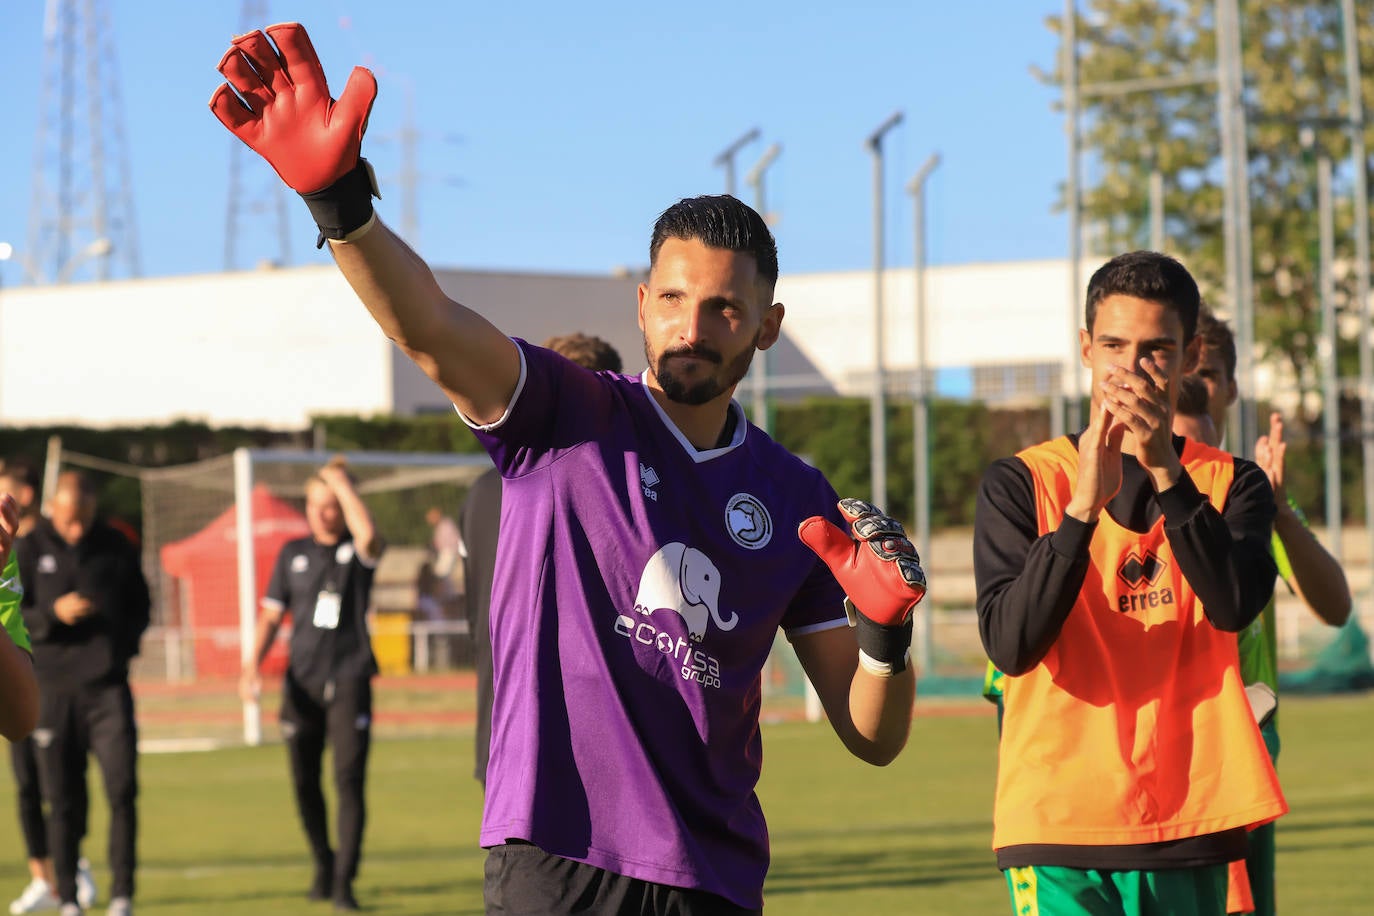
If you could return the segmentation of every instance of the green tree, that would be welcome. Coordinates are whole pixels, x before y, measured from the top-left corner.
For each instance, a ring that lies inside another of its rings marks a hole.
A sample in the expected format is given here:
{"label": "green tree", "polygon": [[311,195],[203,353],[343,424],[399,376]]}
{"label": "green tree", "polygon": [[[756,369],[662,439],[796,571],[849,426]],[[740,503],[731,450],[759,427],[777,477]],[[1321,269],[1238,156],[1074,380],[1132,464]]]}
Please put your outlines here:
{"label": "green tree", "polygon": [[[979,484],[989,462],[1049,437],[1048,411],[1034,409],[993,411],[981,402],[936,399],[932,403],[931,434],[931,522],[933,529],[972,525]],[[815,398],[776,407],[776,440],[820,469],[840,495],[867,498],[871,491],[871,469],[869,459],[869,403],[863,398]],[[881,508],[909,525],[915,514],[912,454],[914,450],[912,404],[899,402],[888,406],[887,504]]]}
{"label": "green tree", "polygon": [[[1337,306],[1343,317],[1339,358],[1343,377],[1356,375],[1358,307],[1354,293],[1350,148],[1341,9],[1339,0],[1248,0],[1240,3],[1254,260],[1256,358],[1276,368],[1284,382],[1306,396],[1319,388],[1316,340],[1320,331],[1315,160],[1323,153],[1336,163],[1336,228],[1338,275]],[[1099,256],[1149,244],[1148,175],[1156,167],[1165,179],[1166,249],[1186,262],[1221,315],[1233,315],[1233,304],[1224,300],[1223,191],[1215,85],[1209,83],[1145,92],[1083,94],[1081,142],[1089,163],[1082,188],[1083,214]],[[1090,0],[1080,8],[1078,28],[1079,84],[1088,87],[1142,79],[1198,75],[1215,68],[1215,3],[1210,0]],[[1374,18],[1363,0],[1357,18],[1365,109],[1374,101]],[[1366,145],[1374,150],[1374,119],[1367,119]],[[1062,36],[1062,18],[1052,17],[1047,25]],[[1308,410],[1300,420],[1315,425],[1317,412]],[[1303,127],[1310,128],[1311,146],[1303,143]],[[1062,71],[1045,78],[1058,83]],[[1305,396],[1306,407],[1320,402]]]}

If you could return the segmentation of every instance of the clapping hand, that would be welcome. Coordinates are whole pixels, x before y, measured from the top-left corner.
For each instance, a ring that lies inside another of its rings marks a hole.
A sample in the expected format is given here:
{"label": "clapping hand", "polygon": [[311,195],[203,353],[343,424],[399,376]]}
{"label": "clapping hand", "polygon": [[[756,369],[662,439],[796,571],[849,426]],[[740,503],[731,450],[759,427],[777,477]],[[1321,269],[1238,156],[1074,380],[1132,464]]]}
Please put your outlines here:
{"label": "clapping hand", "polygon": [[1272,412],[1269,417],[1270,422],[1268,435],[1260,436],[1255,445],[1255,461],[1266,474],[1273,490],[1276,504],[1282,508],[1286,506],[1285,475],[1285,460],[1286,446],[1282,416],[1277,412]]}

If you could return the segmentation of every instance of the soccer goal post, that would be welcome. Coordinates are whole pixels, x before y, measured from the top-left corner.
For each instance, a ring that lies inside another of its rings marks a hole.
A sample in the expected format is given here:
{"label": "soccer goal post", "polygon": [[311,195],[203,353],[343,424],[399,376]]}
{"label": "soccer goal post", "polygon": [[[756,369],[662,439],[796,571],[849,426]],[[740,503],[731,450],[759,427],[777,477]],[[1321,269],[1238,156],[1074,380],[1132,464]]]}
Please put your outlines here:
{"label": "soccer goal post", "polygon": [[[398,666],[409,668],[412,658],[429,659],[429,639],[446,646],[463,637],[465,619],[422,620],[415,617],[420,595],[417,574],[426,563],[431,531],[424,515],[431,506],[456,517],[467,488],[492,463],[484,453],[329,451],[240,448],[233,453],[185,465],[141,470],[144,563],[155,598],[153,639],[145,639],[144,670],[148,675],[160,669],[169,683],[217,683],[231,691],[252,652],[260,601],[278,552],[287,541],[310,533],[303,514],[305,483],[333,457],[343,456],[388,545],[371,592],[374,648],[379,639],[395,649]],[[285,672],[291,623],[287,622],[263,664],[264,673],[273,678]],[[242,739],[250,745],[262,742],[261,710],[256,699],[242,701]]]}

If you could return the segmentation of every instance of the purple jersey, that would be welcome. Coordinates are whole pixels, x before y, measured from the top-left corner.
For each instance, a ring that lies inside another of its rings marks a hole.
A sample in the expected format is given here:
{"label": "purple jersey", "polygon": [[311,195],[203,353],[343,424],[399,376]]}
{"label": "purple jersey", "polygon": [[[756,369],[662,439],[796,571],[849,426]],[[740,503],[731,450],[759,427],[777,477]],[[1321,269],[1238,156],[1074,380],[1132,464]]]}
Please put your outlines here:
{"label": "purple jersey", "polygon": [[706,890],[746,907],[760,907],[769,854],[765,822],[755,792],[763,756],[759,728],[761,670],[780,626],[790,637],[843,624],[843,592],[826,566],[796,537],[797,526],[807,517],[820,514],[841,525],[836,494],[822,475],[745,422],[739,404],[731,403],[739,422],[730,445],[701,452],[692,447],[658,406],[640,377],[588,372],[550,351],[517,341],[522,353],[522,377],[505,418],[476,432],[504,476],[500,539],[490,607],[496,689],[482,840],[484,847],[524,839],[555,855],[647,881]]}

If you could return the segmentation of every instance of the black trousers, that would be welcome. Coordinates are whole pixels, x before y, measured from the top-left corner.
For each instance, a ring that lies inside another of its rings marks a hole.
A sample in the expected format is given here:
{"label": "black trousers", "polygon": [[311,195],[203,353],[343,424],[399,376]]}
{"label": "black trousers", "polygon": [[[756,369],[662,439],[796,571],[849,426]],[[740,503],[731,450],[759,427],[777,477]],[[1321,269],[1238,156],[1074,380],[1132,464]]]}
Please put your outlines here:
{"label": "black trousers", "polygon": [[79,846],[86,830],[88,802],[86,779],[88,755],[95,754],[111,809],[108,844],[108,856],[112,874],[111,897],[133,897],[135,886],[137,819],[137,737],[132,695],[127,682],[62,691],[43,683],[39,725],[33,737],[43,798],[48,807],[47,835],[57,884],[56,892],[64,903],[76,903],[76,876]]}
{"label": "black trousers", "polygon": [[[365,794],[366,768],[370,745],[372,695],[370,679],[364,678],[336,683],[328,701],[317,700],[288,673],[284,680],[281,725],[288,753],[298,812],[317,868],[332,868],[335,888],[351,885],[359,866],[366,815]],[[338,803],[337,822],[337,854],[330,849],[326,807],[321,785],[322,756],[327,738],[333,755],[334,779]]]}
{"label": "black trousers", "polygon": [[[28,859],[43,860],[49,857],[46,817],[41,789],[35,747],[31,736],[10,744],[10,755],[15,784],[16,806]],[[83,777],[79,785],[81,800],[76,804],[77,809],[84,812],[88,810],[88,804],[86,800],[87,784]],[[87,831],[84,819],[80,826],[78,844]]]}
{"label": "black trousers", "polygon": [[531,844],[511,843],[490,848],[485,865],[484,896],[487,916],[572,916],[576,914],[595,914],[599,916],[758,916],[763,911],[741,907],[717,895],[698,890],[674,887],[627,877],[600,868],[554,856]]}

